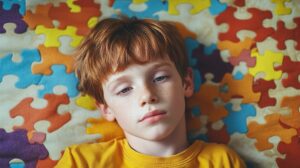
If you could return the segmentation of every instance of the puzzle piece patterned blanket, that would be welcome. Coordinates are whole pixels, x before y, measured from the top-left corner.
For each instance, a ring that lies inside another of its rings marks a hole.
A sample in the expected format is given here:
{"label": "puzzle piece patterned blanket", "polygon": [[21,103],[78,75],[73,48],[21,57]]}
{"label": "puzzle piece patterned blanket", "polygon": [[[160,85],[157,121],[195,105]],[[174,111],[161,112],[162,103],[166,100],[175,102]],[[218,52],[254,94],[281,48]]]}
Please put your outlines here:
{"label": "puzzle piece patterned blanket", "polygon": [[262,167],[299,168],[300,142],[300,67],[300,2],[296,0],[194,0],[71,0],[50,1],[0,0],[0,168],[34,167],[50,168],[54,166],[66,147],[73,144],[105,141],[124,134],[115,123],[106,122],[95,108],[95,102],[91,97],[80,94],[77,89],[77,79],[73,69],[73,52],[97,21],[107,17],[115,17],[119,14],[141,18],[149,18],[174,21],[184,37],[191,66],[194,70],[195,94],[188,102],[188,135],[190,142],[196,139],[227,144],[239,153],[250,168]]}

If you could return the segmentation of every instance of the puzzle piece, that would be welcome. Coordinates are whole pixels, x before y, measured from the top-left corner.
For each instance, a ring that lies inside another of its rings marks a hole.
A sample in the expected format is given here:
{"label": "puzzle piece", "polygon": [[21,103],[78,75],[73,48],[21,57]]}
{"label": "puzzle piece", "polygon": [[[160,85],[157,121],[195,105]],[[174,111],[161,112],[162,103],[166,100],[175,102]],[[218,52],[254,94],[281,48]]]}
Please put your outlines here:
{"label": "puzzle piece", "polygon": [[52,20],[56,20],[60,22],[58,28],[60,29],[64,29],[68,27],[68,26],[72,26],[77,28],[77,32],[75,32],[79,35],[87,35],[90,30],[88,26],[88,22],[90,18],[94,17],[98,17],[101,15],[99,5],[86,7],[81,7],[81,11],[79,13],[75,13],[71,12],[69,7],[65,3],[61,3],[59,7],[52,7],[49,12],[49,16]]}
{"label": "puzzle piece", "polygon": [[254,67],[256,63],[256,59],[252,57],[251,56],[251,51],[249,50],[245,50],[246,49],[242,50],[242,51],[238,57],[229,57],[229,61],[232,65],[236,66],[240,64],[241,62],[245,62],[247,65],[247,67]]}
{"label": "puzzle piece", "polygon": [[297,135],[297,131],[293,128],[284,128],[279,122],[280,115],[276,113],[274,113],[269,115],[265,116],[265,122],[264,124],[260,124],[255,121],[249,123],[248,126],[249,130],[247,134],[248,138],[254,138],[257,140],[255,144],[256,148],[260,151],[261,151],[273,148],[273,144],[268,141],[269,137],[276,136],[280,137],[281,141],[285,143],[291,143],[291,138],[296,135]]}
{"label": "puzzle piece", "polygon": [[260,101],[259,99],[258,106],[261,108],[272,106],[276,105],[276,99],[272,97],[269,96],[269,90],[271,89],[275,89],[276,87],[274,80],[268,81],[262,79],[258,79],[257,81],[256,79],[253,85],[253,91],[256,92],[260,92],[261,94]]}
{"label": "puzzle piece", "polygon": [[215,82],[220,82],[225,74],[227,73],[231,73],[233,69],[233,66],[229,63],[224,62],[221,57],[219,50],[214,50],[214,52],[210,55],[205,55],[204,52],[204,46],[200,44],[198,48],[194,49],[192,56],[197,59],[197,63],[195,67],[196,68],[200,71],[202,79],[200,80],[205,81],[207,80],[204,78],[207,73],[209,73],[213,74],[214,78],[211,80]]}
{"label": "puzzle piece", "polygon": [[53,73],[51,75],[47,76],[42,76],[44,77],[40,80],[39,84],[44,86],[44,89],[39,90],[38,95],[40,98],[45,97],[43,96],[50,93],[54,93],[53,90],[56,86],[65,86],[67,89],[67,94],[69,97],[73,97],[77,96],[79,92],[78,92],[77,88],[78,80],[74,72],[67,74],[66,71],[66,67],[63,65],[53,65],[52,64],[51,69]]}
{"label": "puzzle piece", "polygon": [[42,132],[32,131],[31,131],[27,133],[27,137],[29,141],[30,144],[39,143],[39,144],[43,144],[46,138],[46,134]]}
{"label": "puzzle piece", "polygon": [[297,44],[295,45],[295,49],[300,50],[300,39],[298,38],[300,35],[300,17],[295,17],[293,20],[296,25],[297,25],[295,28],[291,29],[286,28],[283,21],[281,20],[280,19],[277,23],[277,29],[275,33],[271,35],[271,37],[277,40],[277,48],[281,50],[286,49],[285,41],[288,40],[294,40]]}
{"label": "puzzle piece", "polygon": [[25,20],[29,27],[29,28],[34,30],[38,25],[42,25],[45,27],[50,28],[54,28],[54,26],[52,20],[49,16],[49,12],[50,10],[53,6],[53,4],[49,3],[48,3],[44,5],[40,5],[40,4],[36,6],[35,13],[29,10],[27,10],[23,19],[24,20]]}
{"label": "puzzle piece", "polygon": [[[206,133],[208,140],[208,142],[219,143],[224,144],[228,144],[230,140],[230,136],[227,132],[226,130],[226,126],[223,126],[220,130],[216,130],[212,128],[212,124],[210,122],[207,127],[208,129],[207,133]],[[223,138],[220,138],[221,137]]]}
{"label": "puzzle piece", "polygon": [[213,15],[217,15],[221,13],[225,10],[226,10],[227,6],[227,5],[226,3],[222,3],[218,0],[211,0],[211,6],[209,8],[210,13]]}
{"label": "puzzle piece", "polygon": [[299,157],[300,153],[300,141],[299,136],[296,136],[292,137],[291,143],[287,143],[281,142],[279,143],[277,148],[280,153],[285,154],[285,158],[278,158],[276,159],[277,165],[281,168],[287,167],[291,168],[295,168],[300,167]]}
{"label": "puzzle piece", "polygon": [[71,113],[65,113],[61,115],[57,113],[57,109],[60,104],[68,104],[69,102],[69,98],[66,94],[58,95],[51,94],[47,94],[44,98],[46,99],[48,103],[46,107],[41,109],[38,109],[32,108],[30,104],[33,102],[33,98],[26,98],[24,99],[10,111],[10,115],[13,119],[14,118],[18,116],[22,116],[24,118],[24,122],[23,124],[19,126],[15,126],[14,129],[18,129],[20,128],[25,129],[29,131],[35,130],[34,125],[35,123],[42,120],[46,120],[50,122],[50,126],[48,129],[49,133],[56,130],[62,126],[71,119],[70,114]]}
{"label": "puzzle piece", "polygon": [[234,0],[234,5],[241,7],[245,6],[245,0]]}
{"label": "puzzle piece", "polygon": [[225,106],[226,109],[229,113],[223,120],[226,127],[227,131],[229,134],[230,135],[236,132],[241,133],[247,133],[248,130],[247,125],[247,118],[250,116],[256,116],[256,110],[254,106],[250,104],[241,104],[241,109],[237,111],[236,112],[233,108],[233,104],[229,103],[228,102]]}
{"label": "puzzle piece", "polygon": [[160,0],[151,0],[146,2],[145,5],[147,5],[147,7],[145,10],[141,11],[132,11],[129,7],[132,3],[132,1],[130,0],[116,0],[113,4],[113,9],[115,9],[120,10],[121,14],[131,17],[135,16],[138,18],[143,18],[141,19],[148,18],[158,19],[158,15],[156,13],[160,11],[167,11],[168,8],[167,3],[165,3]]}
{"label": "puzzle piece", "polygon": [[38,160],[36,167],[37,168],[43,168],[50,167],[48,168],[52,167],[56,167],[54,166],[56,165],[58,161],[51,160],[50,156],[49,158],[48,156],[47,158],[42,160]]}
{"label": "puzzle piece", "polygon": [[243,98],[242,103],[254,103],[259,101],[260,97],[260,95],[262,94],[253,92],[252,88],[253,80],[254,80],[252,76],[248,74],[244,75],[242,79],[237,80],[230,74],[225,74],[225,75],[223,79],[220,84],[221,84],[220,90],[221,89],[220,95],[223,101],[226,102],[230,101],[231,98],[236,98],[236,97],[240,98],[242,97]]}
{"label": "puzzle piece", "polygon": [[0,74],[0,82],[1,82],[4,76],[7,75],[14,75],[18,76],[19,80],[15,85],[18,88],[24,88],[28,87],[33,84],[38,84],[42,77],[41,75],[32,74],[31,70],[31,66],[33,62],[38,61],[40,61],[40,56],[38,50],[36,49],[28,50],[30,49],[24,49],[21,53],[21,62],[14,62],[12,59],[13,55],[9,54],[0,59],[0,65],[1,69]]}
{"label": "puzzle piece", "polygon": [[223,50],[228,50],[230,54],[231,57],[238,57],[244,49],[245,50],[250,50],[252,46],[254,43],[253,39],[252,39],[248,37],[241,41],[237,42],[233,42],[228,40],[223,41],[219,41],[217,45],[218,49]]}
{"label": "puzzle piece", "polygon": [[122,130],[116,122],[111,122],[104,120],[106,119],[101,118],[99,119],[91,118],[87,120],[87,122],[92,125],[88,127],[87,128],[86,130],[87,134],[99,134],[103,136],[97,141],[102,142],[107,141],[113,139],[117,137],[124,137],[124,134]]}
{"label": "puzzle piece", "polygon": [[0,1],[0,33],[4,33],[7,31],[2,27],[7,23],[13,23],[16,25],[15,32],[16,33],[22,33],[26,32],[27,28],[27,25],[22,19],[23,16],[19,13],[20,6],[17,4],[12,4],[12,6],[10,10],[7,10],[3,9],[3,1]]}
{"label": "puzzle piece", "polygon": [[70,12],[77,13],[81,12],[81,9],[79,5],[74,4],[74,1],[76,0],[67,0],[66,3],[71,10],[70,11]]}
{"label": "puzzle piece", "polygon": [[255,67],[253,67],[249,68],[249,73],[255,77],[258,73],[264,73],[264,75],[263,79],[264,79],[268,81],[276,79],[280,79],[282,75],[282,71],[276,71],[274,68],[274,64],[276,63],[281,65],[283,61],[283,53],[279,52],[273,52],[269,50],[266,50],[264,54],[265,55],[260,55],[257,51],[257,49],[253,49],[251,52],[251,57],[255,57],[256,59],[256,63]]}
{"label": "puzzle piece", "polygon": [[3,1],[3,9],[9,11],[7,10],[11,10],[12,6],[15,4],[19,6],[19,13],[22,15],[24,15],[26,10],[26,4],[25,0],[0,0],[2,3]]}
{"label": "puzzle piece", "polygon": [[97,106],[96,108],[96,100],[93,98],[87,95],[82,95],[84,96],[81,96],[77,98],[76,99],[76,104],[79,106],[89,110],[96,110]]}
{"label": "puzzle piece", "polygon": [[274,33],[274,29],[272,28],[265,28],[263,25],[263,21],[266,19],[271,19],[273,14],[269,11],[264,11],[257,8],[248,8],[247,10],[252,16],[251,18],[247,19],[237,19],[234,15],[237,10],[238,9],[230,6],[222,13],[217,16],[215,20],[217,25],[220,25],[225,23],[228,24],[229,28],[227,32],[221,32],[219,35],[219,40],[223,41],[225,40],[229,40],[235,42],[239,42],[240,40],[237,35],[237,33],[241,30],[249,30],[255,32],[255,36],[254,41],[256,41],[261,42]]}
{"label": "puzzle piece", "polygon": [[285,6],[286,1],[287,2],[289,2],[292,0],[271,0],[271,2],[276,4],[275,11],[276,14],[279,15],[287,15],[291,14],[292,10],[292,9]]}
{"label": "puzzle piece", "polygon": [[190,108],[197,106],[200,108],[201,115],[205,115],[208,116],[208,121],[211,122],[217,121],[224,117],[228,114],[226,110],[223,105],[219,105],[215,104],[215,102],[219,97],[219,87],[214,85],[208,84],[205,83],[200,86],[200,90],[196,93],[189,99],[188,98],[187,106]]}
{"label": "puzzle piece", "polygon": [[73,69],[74,59],[72,56],[63,54],[58,51],[58,48],[54,47],[46,47],[42,45],[41,44],[38,48],[40,52],[41,56],[41,62],[35,63],[33,64],[32,69],[33,74],[39,74],[50,75],[52,72],[50,68],[53,64],[62,64],[66,66],[67,67],[66,72],[69,73],[73,72]]}
{"label": "puzzle piece", "polygon": [[196,14],[200,12],[205,9],[209,8],[211,4],[210,0],[193,0],[195,1],[187,0],[170,0],[172,1],[168,1],[168,13],[171,15],[179,15],[179,13],[177,9],[177,5],[184,4],[189,4],[193,6],[193,7],[189,12],[191,15]]}
{"label": "puzzle piece", "polygon": [[0,128],[0,149],[1,147],[0,154],[0,167],[7,168],[5,167],[10,167],[10,166],[9,162],[13,159],[17,158],[21,160],[25,163],[25,167],[31,168],[35,167],[38,160],[46,158],[48,156],[48,152],[44,145],[36,143],[31,145],[28,141],[27,136],[27,131],[25,130],[15,130],[14,132],[6,133],[4,129]]}
{"label": "puzzle piece", "polygon": [[300,129],[300,114],[299,109],[300,105],[299,100],[300,96],[295,96],[293,97],[284,97],[281,103],[281,107],[288,108],[291,110],[291,113],[287,115],[281,115],[280,120],[280,121],[288,126],[296,129]]}
{"label": "puzzle piece", "polygon": [[282,83],[284,87],[292,87],[296,89],[300,89],[300,83],[298,79],[298,77],[300,73],[299,69],[300,63],[300,62],[297,62],[291,61],[290,57],[286,56],[283,58],[283,62],[282,65],[279,66],[274,68],[276,70],[281,70],[283,72],[287,73],[287,78],[282,79]]}
{"label": "puzzle piece", "polygon": [[83,38],[83,36],[76,35],[77,29],[76,27],[69,26],[68,25],[66,29],[62,30],[55,28],[47,28],[41,25],[38,26],[37,26],[35,31],[37,35],[38,34],[44,34],[46,38],[44,43],[45,47],[59,47],[60,45],[60,43],[58,39],[61,36],[69,36],[73,39],[69,46],[76,47],[79,45]]}

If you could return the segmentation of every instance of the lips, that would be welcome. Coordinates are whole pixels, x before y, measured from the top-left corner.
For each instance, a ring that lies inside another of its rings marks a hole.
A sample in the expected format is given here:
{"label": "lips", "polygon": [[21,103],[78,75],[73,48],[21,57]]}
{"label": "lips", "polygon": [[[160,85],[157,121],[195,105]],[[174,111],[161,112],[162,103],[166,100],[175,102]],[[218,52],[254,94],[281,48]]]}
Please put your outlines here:
{"label": "lips", "polygon": [[154,110],[154,111],[149,112],[142,117],[139,121],[140,122],[141,122],[148,119],[154,118],[159,119],[161,115],[162,116],[166,114],[166,112],[158,110]]}

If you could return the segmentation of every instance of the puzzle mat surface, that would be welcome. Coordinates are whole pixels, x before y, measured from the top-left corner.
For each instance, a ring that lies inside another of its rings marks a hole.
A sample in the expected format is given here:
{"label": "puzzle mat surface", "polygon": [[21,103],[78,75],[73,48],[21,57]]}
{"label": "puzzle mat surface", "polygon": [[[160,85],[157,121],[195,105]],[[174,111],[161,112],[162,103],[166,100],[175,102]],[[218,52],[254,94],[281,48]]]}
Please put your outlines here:
{"label": "puzzle mat surface", "polygon": [[278,167],[299,168],[300,141],[300,84],[299,80],[300,68],[300,0],[203,0],[199,1],[177,0],[164,1],[160,0],[68,0],[64,1],[12,0],[0,0],[0,162],[0,168],[10,167],[15,168],[53,167],[61,156],[66,147],[73,144],[105,141],[123,134],[116,124],[105,122],[95,108],[93,99],[80,94],[77,89],[77,80],[72,67],[73,60],[72,55],[74,50],[97,21],[107,17],[114,17],[119,13],[140,18],[149,18],[174,21],[184,37],[190,61],[190,66],[194,69],[195,95],[187,102],[190,108],[188,122],[189,140],[201,139],[207,141],[227,144],[239,153],[250,168],[263,168]]}

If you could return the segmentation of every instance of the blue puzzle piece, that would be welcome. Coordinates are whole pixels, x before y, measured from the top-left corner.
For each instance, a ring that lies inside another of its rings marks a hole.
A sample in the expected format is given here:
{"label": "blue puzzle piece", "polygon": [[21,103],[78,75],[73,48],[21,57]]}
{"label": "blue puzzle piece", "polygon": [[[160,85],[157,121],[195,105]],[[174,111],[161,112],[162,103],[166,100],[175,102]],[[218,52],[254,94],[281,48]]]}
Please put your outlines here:
{"label": "blue puzzle piece", "polygon": [[25,14],[26,8],[26,4],[25,0],[0,0],[1,1],[3,2],[3,9],[6,10],[11,10],[11,9],[14,3],[15,4],[16,4],[20,6],[19,9],[19,13],[24,16]]}
{"label": "blue puzzle piece", "polygon": [[223,119],[224,124],[226,125],[227,131],[229,134],[230,135],[234,133],[235,132],[243,133],[247,133],[248,130],[247,125],[247,117],[256,115],[256,110],[254,106],[250,104],[241,104],[241,110],[239,111],[234,111],[232,107],[234,106],[230,103],[229,103],[225,105],[226,110],[229,112],[228,116]]}
{"label": "blue puzzle piece", "polygon": [[224,3],[220,3],[219,0],[211,0],[211,5],[209,9],[209,10],[212,15],[217,15],[221,13],[226,10],[227,6],[228,5]]}
{"label": "blue puzzle piece", "polygon": [[38,91],[38,96],[41,98],[43,98],[45,94],[53,94],[53,88],[60,85],[65,86],[67,89],[67,93],[69,97],[73,97],[77,96],[79,92],[78,92],[77,88],[78,80],[74,72],[72,73],[66,73],[66,69],[65,65],[52,65],[51,68],[53,73],[51,75],[47,76],[46,75],[41,79],[40,84],[44,86],[44,89]]}
{"label": "blue puzzle piece", "polygon": [[242,80],[244,76],[241,72],[238,71],[238,72],[234,74],[234,79],[237,80]]}
{"label": "blue puzzle piece", "polygon": [[13,54],[9,54],[0,59],[0,82],[2,82],[4,76],[9,75],[14,75],[18,77],[19,78],[18,82],[14,85],[18,88],[20,88],[24,89],[33,84],[38,84],[42,77],[42,75],[34,74],[32,73],[31,68],[33,62],[39,62],[41,59],[40,55],[37,49],[31,49],[33,50],[26,49],[21,52],[21,61],[19,62],[13,62],[12,59]]}
{"label": "blue puzzle piece", "polygon": [[[140,12],[134,11],[132,11],[129,7],[132,2],[131,0],[115,0],[115,1],[112,7],[115,9],[119,9],[123,15],[125,15],[129,17],[135,16],[138,18],[150,18],[158,20],[159,19],[157,15],[154,13],[161,11],[167,11],[168,9],[168,3],[160,0],[150,0],[145,3],[147,6],[147,8],[143,11],[138,11]],[[117,16],[112,16],[115,17]]]}
{"label": "blue puzzle piece", "polygon": [[192,56],[193,50],[197,48],[199,46],[199,42],[197,40],[190,38],[185,38],[185,40],[184,41],[187,52],[188,57],[189,61],[189,65],[191,66],[195,66],[197,62],[197,59]]}
{"label": "blue puzzle piece", "polygon": [[192,57],[193,50],[197,48],[199,46],[199,42],[197,40],[190,38],[186,38],[184,42],[185,42],[185,45],[187,52],[189,63],[189,67],[190,65],[193,69],[194,85],[195,86],[194,90],[195,92],[199,91],[201,83],[202,83],[201,79],[201,74],[198,69],[194,68],[196,66],[197,60],[196,58]]}

